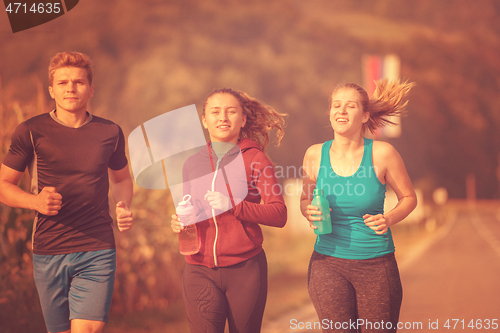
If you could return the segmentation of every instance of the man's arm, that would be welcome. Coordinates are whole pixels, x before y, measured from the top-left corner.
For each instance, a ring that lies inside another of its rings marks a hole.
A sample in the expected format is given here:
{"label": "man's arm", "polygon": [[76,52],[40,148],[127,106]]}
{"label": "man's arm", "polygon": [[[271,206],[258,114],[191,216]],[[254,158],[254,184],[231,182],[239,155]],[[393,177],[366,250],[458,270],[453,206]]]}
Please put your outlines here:
{"label": "man's arm", "polygon": [[0,171],[0,202],[12,207],[22,208],[35,210],[42,214],[51,216],[56,215],[61,208],[62,200],[62,196],[52,187],[46,187],[37,195],[29,194],[17,186],[24,172],[21,172],[2,164]]}
{"label": "man's arm", "polygon": [[133,221],[133,215],[129,208],[130,207],[133,195],[133,182],[127,165],[123,169],[117,170],[108,169],[110,182],[112,186],[111,190],[113,199],[116,205],[117,226],[120,231],[125,231],[131,229]]}

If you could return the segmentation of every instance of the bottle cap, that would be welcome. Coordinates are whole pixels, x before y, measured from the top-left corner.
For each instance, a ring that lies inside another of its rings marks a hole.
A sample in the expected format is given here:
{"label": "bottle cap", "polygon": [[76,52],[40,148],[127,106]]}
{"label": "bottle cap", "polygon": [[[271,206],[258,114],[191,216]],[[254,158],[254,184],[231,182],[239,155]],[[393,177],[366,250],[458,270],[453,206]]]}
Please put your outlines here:
{"label": "bottle cap", "polygon": [[178,205],[181,206],[190,206],[191,204],[190,202],[191,196],[188,194],[184,196],[182,200]]}
{"label": "bottle cap", "polygon": [[313,190],[313,195],[315,196],[319,195],[323,196],[324,194],[324,193],[323,189],[319,189],[317,188]]}

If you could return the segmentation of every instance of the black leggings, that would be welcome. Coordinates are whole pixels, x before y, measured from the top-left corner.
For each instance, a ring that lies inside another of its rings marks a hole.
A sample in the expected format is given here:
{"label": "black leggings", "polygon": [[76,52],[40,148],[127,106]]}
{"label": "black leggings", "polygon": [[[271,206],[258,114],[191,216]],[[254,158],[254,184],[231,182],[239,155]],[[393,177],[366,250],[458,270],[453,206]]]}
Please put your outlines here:
{"label": "black leggings", "polygon": [[187,316],[192,333],[223,333],[227,318],[230,333],[255,333],[260,331],[267,295],[267,262],[264,250],[256,256],[241,263],[228,267],[212,268],[196,265],[186,264],[183,274],[183,297]]}
{"label": "black leggings", "polygon": [[309,264],[308,281],[309,295],[317,312],[324,332],[396,332],[402,298],[402,287],[396,261],[393,253],[378,258],[363,260],[342,259],[320,254],[314,251]]}

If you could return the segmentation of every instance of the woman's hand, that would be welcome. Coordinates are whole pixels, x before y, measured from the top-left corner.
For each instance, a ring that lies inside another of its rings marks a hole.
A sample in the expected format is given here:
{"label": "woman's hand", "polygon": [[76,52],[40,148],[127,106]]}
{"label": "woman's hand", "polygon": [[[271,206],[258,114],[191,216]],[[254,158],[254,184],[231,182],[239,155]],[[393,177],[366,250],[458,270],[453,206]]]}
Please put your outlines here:
{"label": "woman's hand", "polygon": [[317,229],[317,225],[316,227],[313,223],[315,221],[320,221],[321,219],[320,215],[322,214],[318,207],[311,205],[307,205],[306,210],[306,217],[310,224],[310,227],[313,229]]}
{"label": "woman's hand", "polygon": [[181,232],[184,228],[181,223],[177,215],[178,214],[173,214],[172,217],[171,223],[171,227],[173,231],[173,232],[177,234]]}
{"label": "woman's hand", "polygon": [[369,227],[370,229],[374,230],[376,234],[381,235],[387,233],[389,227],[388,225],[388,221],[385,216],[386,215],[380,214],[375,215],[365,214],[363,217],[365,225]]}
{"label": "woman's hand", "polygon": [[212,209],[216,209],[220,210],[224,212],[228,211],[230,208],[230,201],[228,197],[219,192],[206,191],[208,192],[205,195],[204,199],[208,201],[208,202],[212,208]]}

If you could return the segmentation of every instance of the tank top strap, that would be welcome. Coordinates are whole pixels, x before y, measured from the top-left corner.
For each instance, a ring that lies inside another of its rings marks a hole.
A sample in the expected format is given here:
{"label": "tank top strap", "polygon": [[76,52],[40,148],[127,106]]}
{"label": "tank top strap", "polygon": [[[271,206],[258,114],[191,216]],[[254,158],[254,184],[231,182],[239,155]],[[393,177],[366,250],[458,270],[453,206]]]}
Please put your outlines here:
{"label": "tank top strap", "polygon": [[364,138],[364,151],[362,161],[362,166],[366,168],[373,167],[373,162],[372,158],[373,154],[372,155],[373,145],[373,140],[371,139]]}
{"label": "tank top strap", "polygon": [[[325,176],[329,173],[331,166],[330,159],[329,150],[333,141],[334,140],[330,140],[323,143],[322,148],[320,164],[320,168],[318,174],[318,178],[321,176]],[[320,173],[324,173],[324,175],[320,175]]]}

